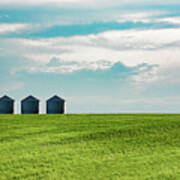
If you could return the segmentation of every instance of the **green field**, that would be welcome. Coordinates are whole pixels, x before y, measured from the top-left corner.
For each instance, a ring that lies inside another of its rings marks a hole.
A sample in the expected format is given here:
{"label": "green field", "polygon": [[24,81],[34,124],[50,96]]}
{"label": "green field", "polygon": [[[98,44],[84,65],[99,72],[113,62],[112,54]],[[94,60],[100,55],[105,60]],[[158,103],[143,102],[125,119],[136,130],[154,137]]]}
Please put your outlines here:
{"label": "green field", "polygon": [[118,179],[123,180],[180,180],[180,115],[172,115],[148,114],[134,115],[123,114],[119,115],[0,115],[0,180],[9,179],[28,179],[57,180],[64,179],[89,180],[98,179],[102,180],[109,179],[114,180]]}

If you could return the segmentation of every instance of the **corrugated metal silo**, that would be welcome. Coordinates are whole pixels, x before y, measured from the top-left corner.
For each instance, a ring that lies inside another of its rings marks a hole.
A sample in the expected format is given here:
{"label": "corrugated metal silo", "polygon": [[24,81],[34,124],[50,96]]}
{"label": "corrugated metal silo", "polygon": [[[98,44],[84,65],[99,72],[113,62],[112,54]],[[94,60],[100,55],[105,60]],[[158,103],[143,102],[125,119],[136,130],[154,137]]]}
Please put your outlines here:
{"label": "corrugated metal silo", "polygon": [[47,114],[64,114],[65,112],[65,100],[55,95],[56,96],[54,96],[51,98],[47,100],[46,105]]}
{"label": "corrugated metal silo", "polygon": [[11,98],[7,96],[4,96],[0,98],[0,114],[13,114],[14,112],[14,100]]}
{"label": "corrugated metal silo", "polygon": [[39,100],[36,98],[32,96],[28,96],[28,97],[22,100],[21,103],[21,113],[24,114],[38,114],[39,112]]}

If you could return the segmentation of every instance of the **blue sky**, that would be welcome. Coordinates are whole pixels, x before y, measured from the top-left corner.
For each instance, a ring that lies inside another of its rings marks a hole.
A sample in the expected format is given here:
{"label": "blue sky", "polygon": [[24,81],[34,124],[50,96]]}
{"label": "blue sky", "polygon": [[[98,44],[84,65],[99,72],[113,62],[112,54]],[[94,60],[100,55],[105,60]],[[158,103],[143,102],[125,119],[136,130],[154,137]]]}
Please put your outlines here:
{"label": "blue sky", "polygon": [[124,0],[120,1],[114,0],[35,0],[28,1],[16,0],[0,0],[0,7],[0,95],[6,94],[17,100],[16,107],[16,113],[20,112],[19,105],[19,101],[23,98],[31,94],[37,97],[41,100],[41,113],[45,113],[45,100],[56,94],[66,99],[67,103],[67,113],[128,113],[147,112],[180,113],[180,10],[180,0],[155,0],[150,0]]}

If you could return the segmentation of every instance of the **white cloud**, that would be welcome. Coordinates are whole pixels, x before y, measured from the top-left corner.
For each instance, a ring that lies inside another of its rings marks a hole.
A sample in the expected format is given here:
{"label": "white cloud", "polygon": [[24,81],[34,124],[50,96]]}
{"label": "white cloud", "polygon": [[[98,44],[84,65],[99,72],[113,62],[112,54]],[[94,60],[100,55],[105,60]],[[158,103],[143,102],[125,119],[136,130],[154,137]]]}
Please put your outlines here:
{"label": "white cloud", "polygon": [[[44,65],[40,64],[35,66],[20,67],[20,68],[13,69],[12,74],[16,73],[18,71],[25,70],[31,73],[52,73],[57,73],[62,74],[73,73],[73,72],[86,69],[86,70],[90,70],[95,71],[101,69],[101,70],[105,70],[111,68],[113,64],[109,61],[105,61],[101,60],[96,62],[89,62],[85,61],[81,62],[71,61],[73,62],[68,62],[60,60],[53,58],[49,63]],[[55,63],[54,61],[55,59]]]}
{"label": "white cloud", "polygon": [[87,4],[91,5],[93,2],[93,0],[82,0],[84,1],[80,0],[37,0],[39,1],[35,0],[25,0],[27,1],[21,0],[2,0],[1,2],[0,0],[0,4],[3,6],[8,6],[13,5],[21,7],[19,6],[21,6],[42,5],[54,6],[57,7],[57,6],[64,7],[69,7],[67,6],[73,7],[73,5],[80,7],[81,6]]}
{"label": "white cloud", "polygon": [[141,84],[147,83],[148,84],[152,82],[154,82],[160,79],[161,78],[157,75],[159,71],[159,66],[155,66],[150,69],[151,70],[146,69],[142,69],[142,71],[140,68],[139,74],[132,76],[132,78],[136,83]]}
{"label": "white cloud", "polygon": [[0,34],[4,34],[8,33],[15,32],[29,28],[28,27],[28,25],[26,24],[0,24]]}
{"label": "white cloud", "polygon": [[[161,87],[165,87],[165,90],[167,87],[167,89],[171,87],[178,86],[180,83],[180,71],[179,73],[180,66],[180,62],[170,62],[172,63],[164,64],[166,63],[159,65],[161,66],[155,66],[149,70],[147,71],[141,71],[136,75],[131,76],[132,81],[134,85],[134,87],[138,92],[142,92],[147,89],[151,88],[155,89]],[[171,93],[170,91],[169,93]]]}
{"label": "white cloud", "polygon": [[180,35],[180,29],[160,29],[158,30],[138,30],[116,31],[109,31],[95,35],[79,36],[70,37],[64,38],[62,37],[46,39],[36,40],[35,41],[26,39],[23,40],[19,39],[14,41],[21,47],[20,51],[26,51],[22,55],[26,58],[40,64],[46,64],[53,58],[61,59],[67,61],[75,61],[79,62],[83,61],[93,62],[102,59],[108,60],[112,62],[120,61],[129,66],[134,66],[140,63],[159,64],[163,64],[175,62],[179,62],[180,53],[179,49]]}
{"label": "white cloud", "polygon": [[167,13],[168,12],[163,11],[159,11],[155,10],[157,11],[145,11],[129,13],[121,13],[121,15],[120,15],[118,20],[116,20],[116,21],[121,23],[129,21],[132,22],[137,23],[135,22],[149,23],[153,22],[153,18]]}
{"label": "white cloud", "polygon": [[165,15],[167,16],[168,14],[168,12],[164,11],[144,11],[140,12],[126,13],[123,14],[122,12],[121,15],[120,14],[119,19],[116,19],[114,20],[120,23],[126,22],[128,21],[136,23],[138,22],[147,23],[166,23],[178,25],[180,24],[180,17],[176,16],[174,17],[161,17],[159,16]]}
{"label": "white cloud", "polygon": [[110,0],[37,0],[25,0],[27,1],[21,0],[1,0],[0,3],[2,5],[6,5],[4,6],[11,5],[20,6],[39,5],[45,5],[65,7],[75,8],[75,7],[94,8],[99,8],[110,7],[115,6],[113,7],[124,5],[131,4],[129,5],[136,4],[163,4],[179,4],[179,0],[165,0],[167,1],[161,0],[155,1],[150,0],[146,0],[146,2],[143,0],[123,0],[119,1],[115,0],[108,1]]}
{"label": "white cloud", "polygon": [[[109,31],[95,35],[93,34],[85,36],[62,37],[36,40],[22,39],[1,39],[0,46],[3,50],[3,54],[8,56],[24,58],[24,63],[20,69],[24,69],[30,72],[40,72],[63,73],[70,73],[77,70],[86,69],[96,70],[97,69],[105,69],[112,66],[115,63],[120,61],[127,66],[137,66],[138,64],[145,63],[153,65],[156,64],[162,68],[155,68],[150,71],[143,71],[137,76],[132,77],[133,80],[137,82],[139,86],[145,82],[150,83],[162,80],[164,78],[172,79],[173,78],[178,79],[175,74],[170,78],[171,69],[166,68],[172,66],[180,67],[180,63],[179,59],[180,55],[180,49],[179,45],[180,39],[180,29],[168,29],[146,30],[136,30],[114,31]],[[50,61],[55,58],[59,62],[54,66],[50,66]],[[168,77],[164,72],[165,68],[169,73]],[[13,71],[16,72],[17,68]]]}
{"label": "white cloud", "polygon": [[158,18],[153,21],[155,22],[163,22],[173,24],[180,24],[180,17],[170,17],[166,18]]}

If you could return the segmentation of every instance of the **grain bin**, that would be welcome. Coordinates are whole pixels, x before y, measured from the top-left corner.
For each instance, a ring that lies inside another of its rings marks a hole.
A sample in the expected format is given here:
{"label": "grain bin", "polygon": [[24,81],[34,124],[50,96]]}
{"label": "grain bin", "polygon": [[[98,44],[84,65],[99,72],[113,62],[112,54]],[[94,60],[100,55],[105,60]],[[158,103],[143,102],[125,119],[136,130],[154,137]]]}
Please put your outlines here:
{"label": "grain bin", "polygon": [[13,114],[14,112],[14,100],[11,98],[7,96],[4,96],[0,98],[0,114]]}
{"label": "grain bin", "polygon": [[47,114],[64,114],[65,112],[65,100],[55,95],[56,96],[54,96],[51,98],[47,100],[46,104],[46,108]]}
{"label": "grain bin", "polygon": [[36,98],[32,96],[28,96],[28,97],[22,100],[21,103],[21,113],[24,114],[38,114],[39,112],[39,100]]}

